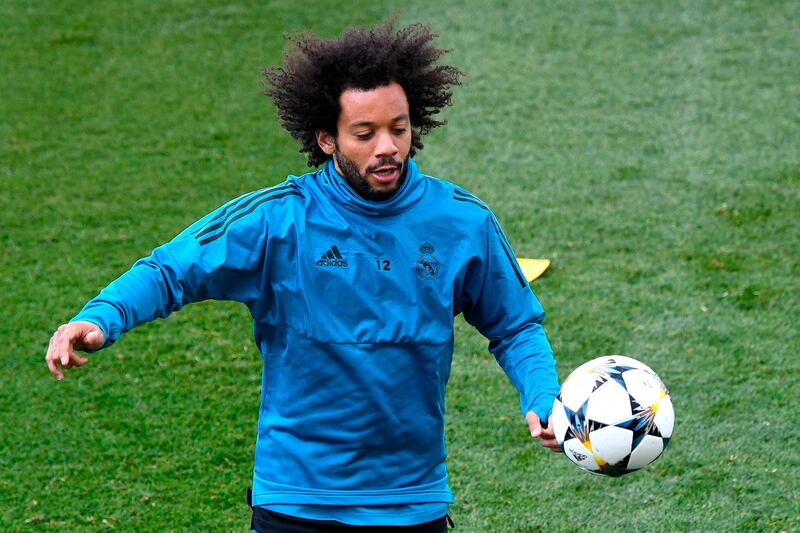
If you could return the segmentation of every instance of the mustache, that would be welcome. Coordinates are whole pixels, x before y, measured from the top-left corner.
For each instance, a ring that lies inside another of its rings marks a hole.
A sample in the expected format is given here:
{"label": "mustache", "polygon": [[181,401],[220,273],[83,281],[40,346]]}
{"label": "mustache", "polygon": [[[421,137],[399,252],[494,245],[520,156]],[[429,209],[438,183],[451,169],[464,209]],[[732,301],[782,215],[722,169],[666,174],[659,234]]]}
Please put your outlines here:
{"label": "mustache", "polygon": [[403,163],[394,159],[390,157],[388,158],[384,158],[379,161],[378,164],[369,166],[366,168],[367,172],[373,172],[380,168],[389,166],[393,166],[398,169],[402,167]]}

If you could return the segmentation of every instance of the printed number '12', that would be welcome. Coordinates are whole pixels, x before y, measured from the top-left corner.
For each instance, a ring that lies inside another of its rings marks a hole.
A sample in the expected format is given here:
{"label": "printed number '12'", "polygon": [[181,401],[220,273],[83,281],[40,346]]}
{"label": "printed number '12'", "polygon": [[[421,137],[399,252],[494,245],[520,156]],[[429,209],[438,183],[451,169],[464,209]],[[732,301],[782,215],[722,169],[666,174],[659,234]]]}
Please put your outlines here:
{"label": "printed number '12'", "polygon": [[376,265],[378,270],[389,271],[391,270],[390,266],[390,261],[385,259],[384,260],[378,259],[376,259]]}

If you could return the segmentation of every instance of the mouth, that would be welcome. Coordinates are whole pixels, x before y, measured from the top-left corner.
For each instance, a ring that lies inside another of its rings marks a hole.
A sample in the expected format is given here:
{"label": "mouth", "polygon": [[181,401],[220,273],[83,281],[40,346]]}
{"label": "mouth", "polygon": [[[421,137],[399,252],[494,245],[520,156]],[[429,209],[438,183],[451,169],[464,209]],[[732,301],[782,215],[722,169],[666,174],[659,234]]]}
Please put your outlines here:
{"label": "mouth", "polygon": [[400,170],[400,165],[386,165],[371,171],[371,175],[380,183],[385,184],[391,183],[398,178]]}

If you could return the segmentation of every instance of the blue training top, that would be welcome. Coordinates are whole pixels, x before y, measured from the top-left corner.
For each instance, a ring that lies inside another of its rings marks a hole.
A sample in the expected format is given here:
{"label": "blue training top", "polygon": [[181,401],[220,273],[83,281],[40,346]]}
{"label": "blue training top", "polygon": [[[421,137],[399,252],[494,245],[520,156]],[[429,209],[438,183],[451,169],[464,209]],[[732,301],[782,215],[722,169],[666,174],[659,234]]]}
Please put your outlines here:
{"label": "blue training top", "polygon": [[443,516],[452,500],[445,467],[444,404],[453,351],[453,318],[460,313],[489,340],[489,349],[520,393],[521,412],[533,411],[546,421],[559,386],[552,351],[542,328],[543,310],[532,292],[494,215],[478,198],[453,184],[425,175],[409,160],[403,185],[387,202],[367,201],[355,193],[329,162],[319,170],[235,199],[205,217],[143,259],[92,299],[73,320],[93,321],[105,332],[107,346],[136,325],[167,315],[186,304],[207,299],[234,300],[247,304],[254,320],[254,339],[263,357],[262,393],[253,483],[253,503],[302,518],[334,518],[353,524],[414,524]]}

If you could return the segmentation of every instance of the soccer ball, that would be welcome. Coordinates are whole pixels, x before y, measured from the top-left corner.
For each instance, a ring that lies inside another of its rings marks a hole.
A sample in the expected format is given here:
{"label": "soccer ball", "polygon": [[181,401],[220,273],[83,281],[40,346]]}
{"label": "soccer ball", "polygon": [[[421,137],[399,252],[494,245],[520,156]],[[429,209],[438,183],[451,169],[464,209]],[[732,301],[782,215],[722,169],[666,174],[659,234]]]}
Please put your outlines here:
{"label": "soccer ball", "polygon": [[552,419],[555,435],[566,456],[579,467],[594,473],[616,477],[641,469],[656,460],[667,446],[673,430],[674,412],[668,391],[658,376],[646,365],[630,357],[614,355],[600,357],[582,365],[570,374],[563,384],[554,404]]}

